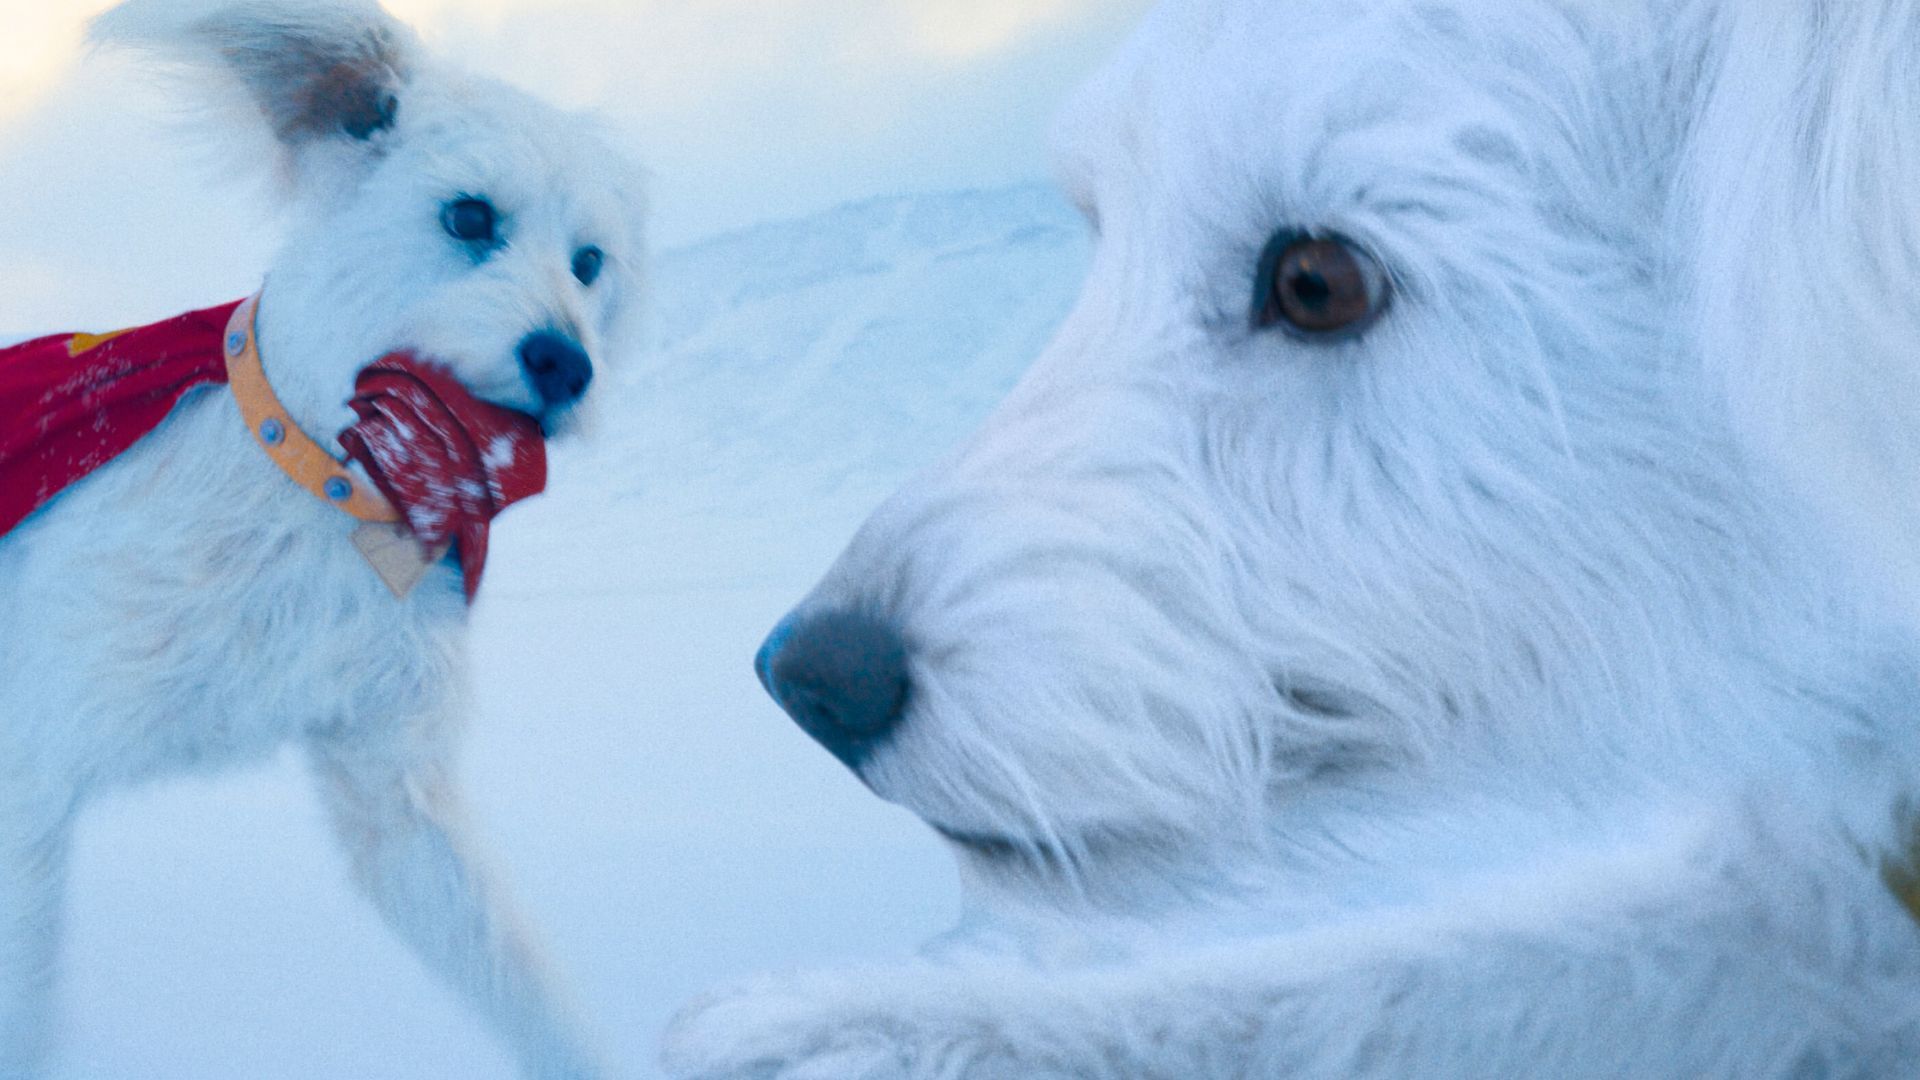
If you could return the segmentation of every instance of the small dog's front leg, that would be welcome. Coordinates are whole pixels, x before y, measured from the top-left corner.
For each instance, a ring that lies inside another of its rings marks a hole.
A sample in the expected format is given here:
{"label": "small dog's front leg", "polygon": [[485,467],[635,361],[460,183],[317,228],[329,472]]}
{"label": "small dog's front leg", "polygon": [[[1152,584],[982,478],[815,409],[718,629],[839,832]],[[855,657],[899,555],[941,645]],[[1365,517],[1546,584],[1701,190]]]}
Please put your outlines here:
{"label": "small dog's front leg", "polygon": [[54,1033],[54,980],[62,921],[61,917],[70,829],[67,815],[44,815],[0,811],[0,1080],[29,1080],[40,1075]]}
{"label": "small dog's front leg", "polygon": [[511,1043],[527,1076],[544,1080],[587,1080],[605,1075],[561,1008],[540,952],[498,887],[472,857],[462,834],[462,809],[443,760],[403,768],[387,758],[317,746],[315,763],[320,785],[357,881],[389,923],[435,972],[452,983]]}

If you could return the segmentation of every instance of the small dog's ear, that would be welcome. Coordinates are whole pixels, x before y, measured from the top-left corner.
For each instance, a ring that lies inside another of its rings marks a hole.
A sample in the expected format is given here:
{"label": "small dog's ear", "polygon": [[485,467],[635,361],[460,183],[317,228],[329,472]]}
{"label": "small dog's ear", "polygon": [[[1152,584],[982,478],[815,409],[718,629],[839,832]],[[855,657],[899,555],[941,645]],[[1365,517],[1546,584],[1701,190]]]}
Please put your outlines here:
{"label": "small dog's ear", "polygon": [[622,157],[613,160],[627,214],[627,234],[622,243],[621,258],[625,272],[618,277],[615,316],[608,336],[615,348],[627,352],[640,351],[644,329],[651,315],[652,284],[648,274],[652,262],[648,176],[641,167]]}
{"label": "small dog's ear", "polygon": [[370,140],[393,125],[418,49],[410,31],[369,0],[129,0],[99,17],[90,28],[95,44],[147,49],[199,73],[217,73],[235,85],[259,110],[275,137],[291,150],[324,139]]}

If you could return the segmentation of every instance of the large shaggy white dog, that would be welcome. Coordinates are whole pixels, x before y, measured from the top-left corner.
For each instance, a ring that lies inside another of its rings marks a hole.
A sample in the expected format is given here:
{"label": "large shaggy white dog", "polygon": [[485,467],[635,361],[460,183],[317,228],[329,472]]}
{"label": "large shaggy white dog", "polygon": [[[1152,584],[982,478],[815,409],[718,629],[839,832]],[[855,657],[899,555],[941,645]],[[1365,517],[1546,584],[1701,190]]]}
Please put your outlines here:
{"label": "large shaggy white dog", "polygon": [[[258,761],[290,741],[304,743],[359,882],[402,937],[510,1041],[531,1076],[601,1076],[554,994],[535,945],[469,851],[449,758],[462,711],[464,605],[459,568],[443,561],[406,601],[396,598],[349,541],[356,523],[290,481],[254,442],[230,392],[216,388],[194,394],[145,440],[0,539],[0,1078],[39,1076],[51,1039],[63,864],[73,818],[91,797],[150,778]],[[388,353],[407,349],[446,365],[478,397],[563,424],[638,298],[642,222],[633,173],[586,121],[440,63],[374,4],[135,1],[104,17],[98,38],[149,50],[184,70],[240,159],[277,173],[288,196],[290,232],[263,289],[257,332],[268,377],[294,421],[323,441],[348,426],[357,370]],[[564,386],[536,367],[565,359]]]}
{"label": "large shaggy white dog", "polygon": [[1897,896],[1920,750],[1915,646],[1858,612],[1799,508],[1744,459],[1721,389],[1748,358],[1816,368],[1833,342],[1874,346],[1916,290],[1851,291],[1913,265],[1915,216],[1888,236],[1862,207],[1914,200],[1916,174],[1847,168],[1913,159],[1919,10],[1912,5],[1592,0],[1171,0],[1081,95],[1060,125],[1060,173],[1100,239],[1082,301],[1028,377],[968,447],[891,500],[762,652],[760,673],[782,705],[879,795],[914,810],[953,843],[971,897],[964,931],[912,964],[759,981],[696,1005],[668,1033],[669,1068],[695,1078],[1806,1077],[1920,1076],[1920,930]]}
{"label": "large shaggy white dog", "polygon": [[1837,530],[1872,587],[1889,593],[1911,621],[1920,619],[1920,334],[1920,194],[1919,81],[1913,59],[1920,46],[1920,9],[1898,0],[1857,0],[1833,4],[1730,4],[1717,29],[1726,42],[1715,78],[1721,90],[1698,104],[1682,220],[1695,231],[1700,353],[1733,405],[1737,429]]}

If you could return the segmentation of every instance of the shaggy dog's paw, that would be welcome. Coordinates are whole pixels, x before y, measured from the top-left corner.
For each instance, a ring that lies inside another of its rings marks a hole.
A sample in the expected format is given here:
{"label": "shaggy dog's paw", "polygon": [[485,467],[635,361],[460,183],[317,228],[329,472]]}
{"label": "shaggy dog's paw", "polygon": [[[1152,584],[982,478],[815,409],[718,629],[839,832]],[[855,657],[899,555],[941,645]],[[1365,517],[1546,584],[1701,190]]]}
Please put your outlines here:
{"label": "shaggy dog's paw", "polygon": [[891,1046],[847,998],[854,988],[843,979],[817,977],[787,980],[763,979],[707,996],[687,1007],[671,1024],[665,1038],[663,1061],[669,1075],[684,1080],[880,1080],[910,1075],[905,1057]]}
{"label": "shaggy dog's paw", "polygon": [[1021,1062],[1014,1046],[995,1034],[999,1029],[980,998],[952,977],[902,978],[899,972],[864,972],[757,981],[696,1001],[669,1026],[662,1058],[668,1073],[679,1080],[912,1080],[923,1077],[1025,1080],[1066,1075],[1044,1065]]}

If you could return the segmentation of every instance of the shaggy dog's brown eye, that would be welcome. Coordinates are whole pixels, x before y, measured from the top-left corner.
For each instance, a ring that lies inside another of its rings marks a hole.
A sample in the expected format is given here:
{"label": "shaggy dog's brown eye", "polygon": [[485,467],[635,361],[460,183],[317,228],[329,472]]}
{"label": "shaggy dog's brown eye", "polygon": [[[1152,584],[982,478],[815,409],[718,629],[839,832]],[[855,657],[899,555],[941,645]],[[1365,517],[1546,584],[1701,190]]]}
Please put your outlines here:
{"label": "shaggy dog's brown eye", "polygon": [[1300,332],[1316,336],[1358,332],[1374,319],[1385,304],[1388,278],[1371,255],[1346,240],[1335,237],[1317,237],[1296,232],[1284,232],[1272,239],[1262,257],[1256,283],[1254,318],[1255,328],[1264,329],[1284,324]]}

